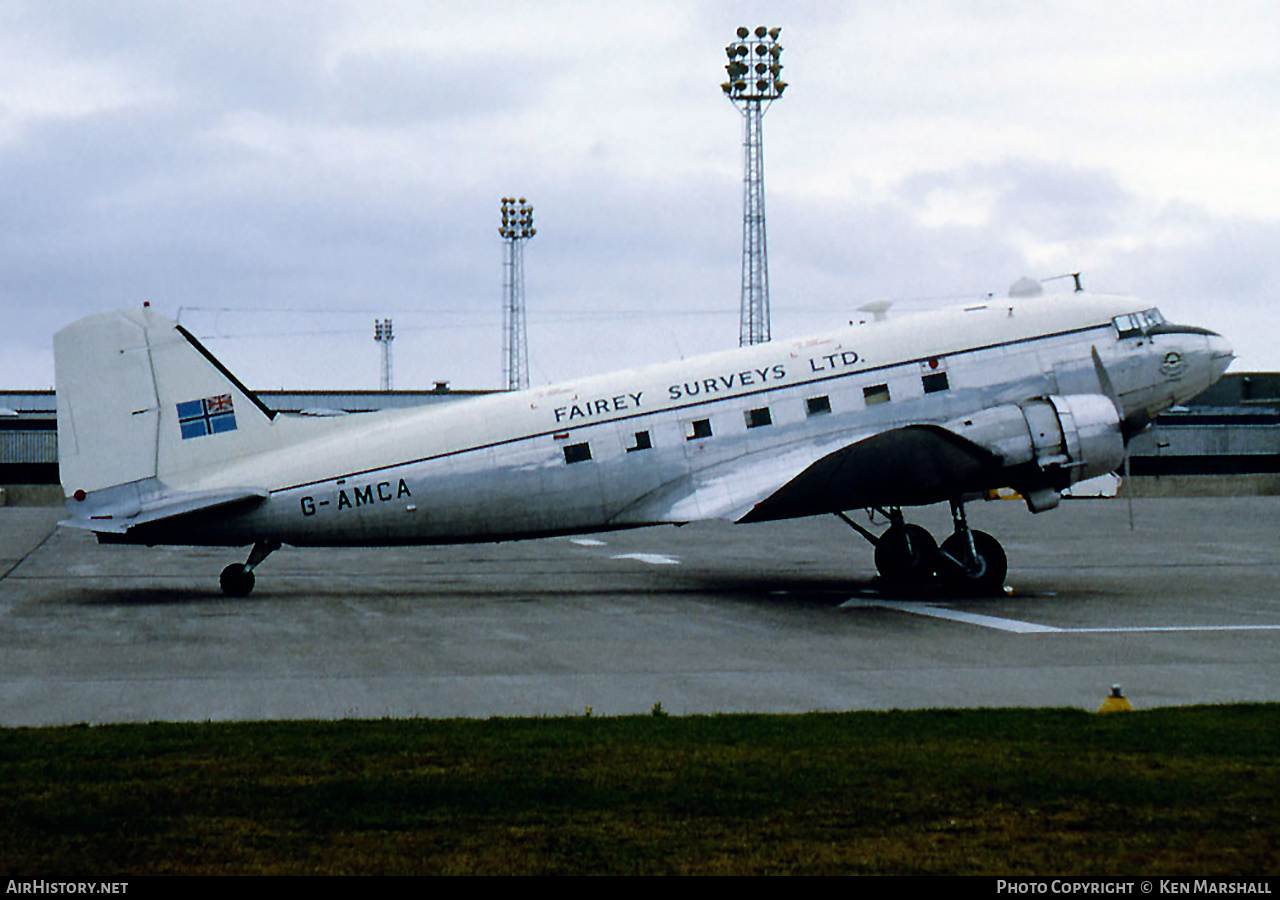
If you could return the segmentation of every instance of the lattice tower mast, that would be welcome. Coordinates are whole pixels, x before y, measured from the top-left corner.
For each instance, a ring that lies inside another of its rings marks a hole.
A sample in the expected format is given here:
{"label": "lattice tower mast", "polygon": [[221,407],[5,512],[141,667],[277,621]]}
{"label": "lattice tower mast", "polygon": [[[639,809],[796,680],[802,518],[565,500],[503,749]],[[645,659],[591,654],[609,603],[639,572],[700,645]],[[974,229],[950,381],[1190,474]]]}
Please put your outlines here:
{"label": "lattice tower mast", "polygon": [[502,198],[501,205],[502,220],[499,232],[504,240],[504,264],[503,377],[507,390],[521,390],[529,387],[529,375],[523,261],[523,243],[537,234],[533,224],[533,207],[523,198]]}
{"label": "lattice tower mast", "polygon": [[374,339],[381,347],[381,375],[380,386],[382,391],[390,391],[392,387],[392,363],[391,344],[394,339],[392,319],[383,320],[375,320],[375,326]]}
{"label": "lattice tower mast", "polygon": [[726,47],[728,80],[720,85],[725,94],[743,114],[743,145],[744,167],[743,190],[743,247],[740,313],[740,347],[770,341],[770,319],[765,206],[764,164],[762,119],[772,102],[780,98],[788,85],[781,78],[782,65],[780,61],[783,46],[777,42],[781,29],[759,26],[752,32],[743,26],[737,29],[738,40]]}

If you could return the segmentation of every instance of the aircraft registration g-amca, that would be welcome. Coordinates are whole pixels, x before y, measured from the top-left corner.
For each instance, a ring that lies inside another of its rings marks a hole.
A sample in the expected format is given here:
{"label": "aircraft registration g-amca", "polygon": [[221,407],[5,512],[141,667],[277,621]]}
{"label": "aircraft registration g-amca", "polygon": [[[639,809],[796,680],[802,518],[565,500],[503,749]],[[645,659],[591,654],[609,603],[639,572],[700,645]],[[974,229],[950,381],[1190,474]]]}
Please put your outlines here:
{"label": "aircraft registration g-amca", "polygon": [[[280,545],[315,546],[490,542],[714,519],[754,522],[823,514],[839,514],[874,545],[877,570],[887,579],[944,579],[976,591],[999,591],[1007,571],[1006,556],[995,538],[967,526],[965,503],[994,488],[1014,488],[1034,513],[1052,508],[1070,484],[1122,467],[1126,442],[1158,413],[1203,391],[1221,376],[1233,357],[1226,339],[1204,328],[1170,324],[1151,306],[1135,299],[1080,293],[989,300],[966,308],[916,313],[806,338],[785,340],[545,387],[414,408],[332,417],[276,414],[247,389],[184,328],[149,308],[99,313],[76,322],[55,335],[59,464],[69,515],[62,525],[94,531],[104,543],[253,546],[246,563],[226,567],[220,585],[230,595],[250,593],[256,567]],[[904,521],[902,508],[949,501],[956,530],[940,545],[921,527]],[[844,514],[861,508],[881,511],[889,524],[878,535]]]}

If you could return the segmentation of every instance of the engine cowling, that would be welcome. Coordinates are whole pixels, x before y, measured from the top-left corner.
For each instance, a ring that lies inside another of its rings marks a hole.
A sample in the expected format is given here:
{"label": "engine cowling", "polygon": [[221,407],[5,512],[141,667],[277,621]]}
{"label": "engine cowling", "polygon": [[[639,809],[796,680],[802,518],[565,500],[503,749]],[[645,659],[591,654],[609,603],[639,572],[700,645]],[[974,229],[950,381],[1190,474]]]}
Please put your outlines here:
{"label": "engine cowling", "polygon": [[1009,472],[1010,484],[1022,494],[1033,513],[1053,508],[1059,503],[1061,490],[1079,481],[1116,470],[1123,463],[1124,449],[1119,413],[1109,398],[1099,394],[1074,394],[1062,396],[1054,395],[990,408],[947,424],[948,428],[998,455]]}

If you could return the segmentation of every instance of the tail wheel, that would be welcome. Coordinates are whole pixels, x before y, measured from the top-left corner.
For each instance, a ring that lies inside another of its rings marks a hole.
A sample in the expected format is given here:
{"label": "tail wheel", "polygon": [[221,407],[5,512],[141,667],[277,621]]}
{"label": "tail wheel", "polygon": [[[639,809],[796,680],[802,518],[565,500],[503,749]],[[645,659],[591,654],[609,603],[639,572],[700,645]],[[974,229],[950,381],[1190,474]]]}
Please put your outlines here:
{"label": "tail wheel", "polygon": [[224,594],[234,597],[246,597],[252,592],[256,579],[254,573],[243,564],[236,563],[228,566],[222,571],[220,578],[220,585]]}
{"label": "tail wheel", "polygon": [[934,573],[938,556],[938,545],[928,531],[921,526],[912,524],[899,524],[889,528],[876,542],[874,558],[877,569],[886,580],[903,581],[918,581],[930,578]]}
{"label": "tail wheel", "polygon": [[971,555],[966,534],[955,533],[943,542],[941,549],[944,560],[942,572],[946,579],[954,585],[975,593],[994,594],[1002,590],[1007,572],[1007,557],[1000,543],[992,536],[984,532],[975,530],[968,533],[973,543],[973,551]]}
{"label": "tail wheel", "polygon": [[281,546],[280,540],[258,540],[254,545],[245,564],[233,564],[226,567],[220,575],[220,584],[223,592],[229,596],[242,597],[249,595],[252,591],[256,580],[253,570]]}

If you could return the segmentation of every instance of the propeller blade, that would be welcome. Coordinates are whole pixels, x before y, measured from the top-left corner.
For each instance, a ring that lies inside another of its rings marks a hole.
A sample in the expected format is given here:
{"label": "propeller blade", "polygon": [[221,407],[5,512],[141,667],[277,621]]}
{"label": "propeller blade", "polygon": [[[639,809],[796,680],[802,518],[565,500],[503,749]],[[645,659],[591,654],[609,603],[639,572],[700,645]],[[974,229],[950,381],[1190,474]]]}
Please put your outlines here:
{"label": "propeller blade", "polygon": [[1129,527],[1131,531],[1135,530],[1134,518],[1133,497],[1130,463],[1130,454],[1126,446],[1123,459],[1124,474],[1123,479],[1127,505],[1128,509]]}
{"label": "propeller blade", "polygon": [[1118,413],[1123,417],[1123,407],[1118,394],[1095,346],[1091,346],[1091,357],[1100,386],[1104,395],[1108,397],[1116,408]]}
{"label": "propeller blade", "polygon": [[1120,429],[1124,446],[1123,463],[1123,484],[1128,511],[1129,525],[1131,531],[1135,530],[1129,444],[1130,439],[1148,427],[1153,419],[1144,409],[1126,417],[1123,406],[1113,382],[1103,363],[1095,345],[1091,349],[1092,360],[1101,389],[1115,407],[1120,418]]}
{"label": "propeller blade", "polygon": [[1144,431],[1152,424],[1153,418],[1147,410],[1141,409],[1126,416],[1119,394],[1097,351],[1096,346],[1091,346],[1091,355],[1095,370],[1102,392],[1114,405],[1120,418],[1120,422],[1122,439],[1126,448],[1131,438]]}

